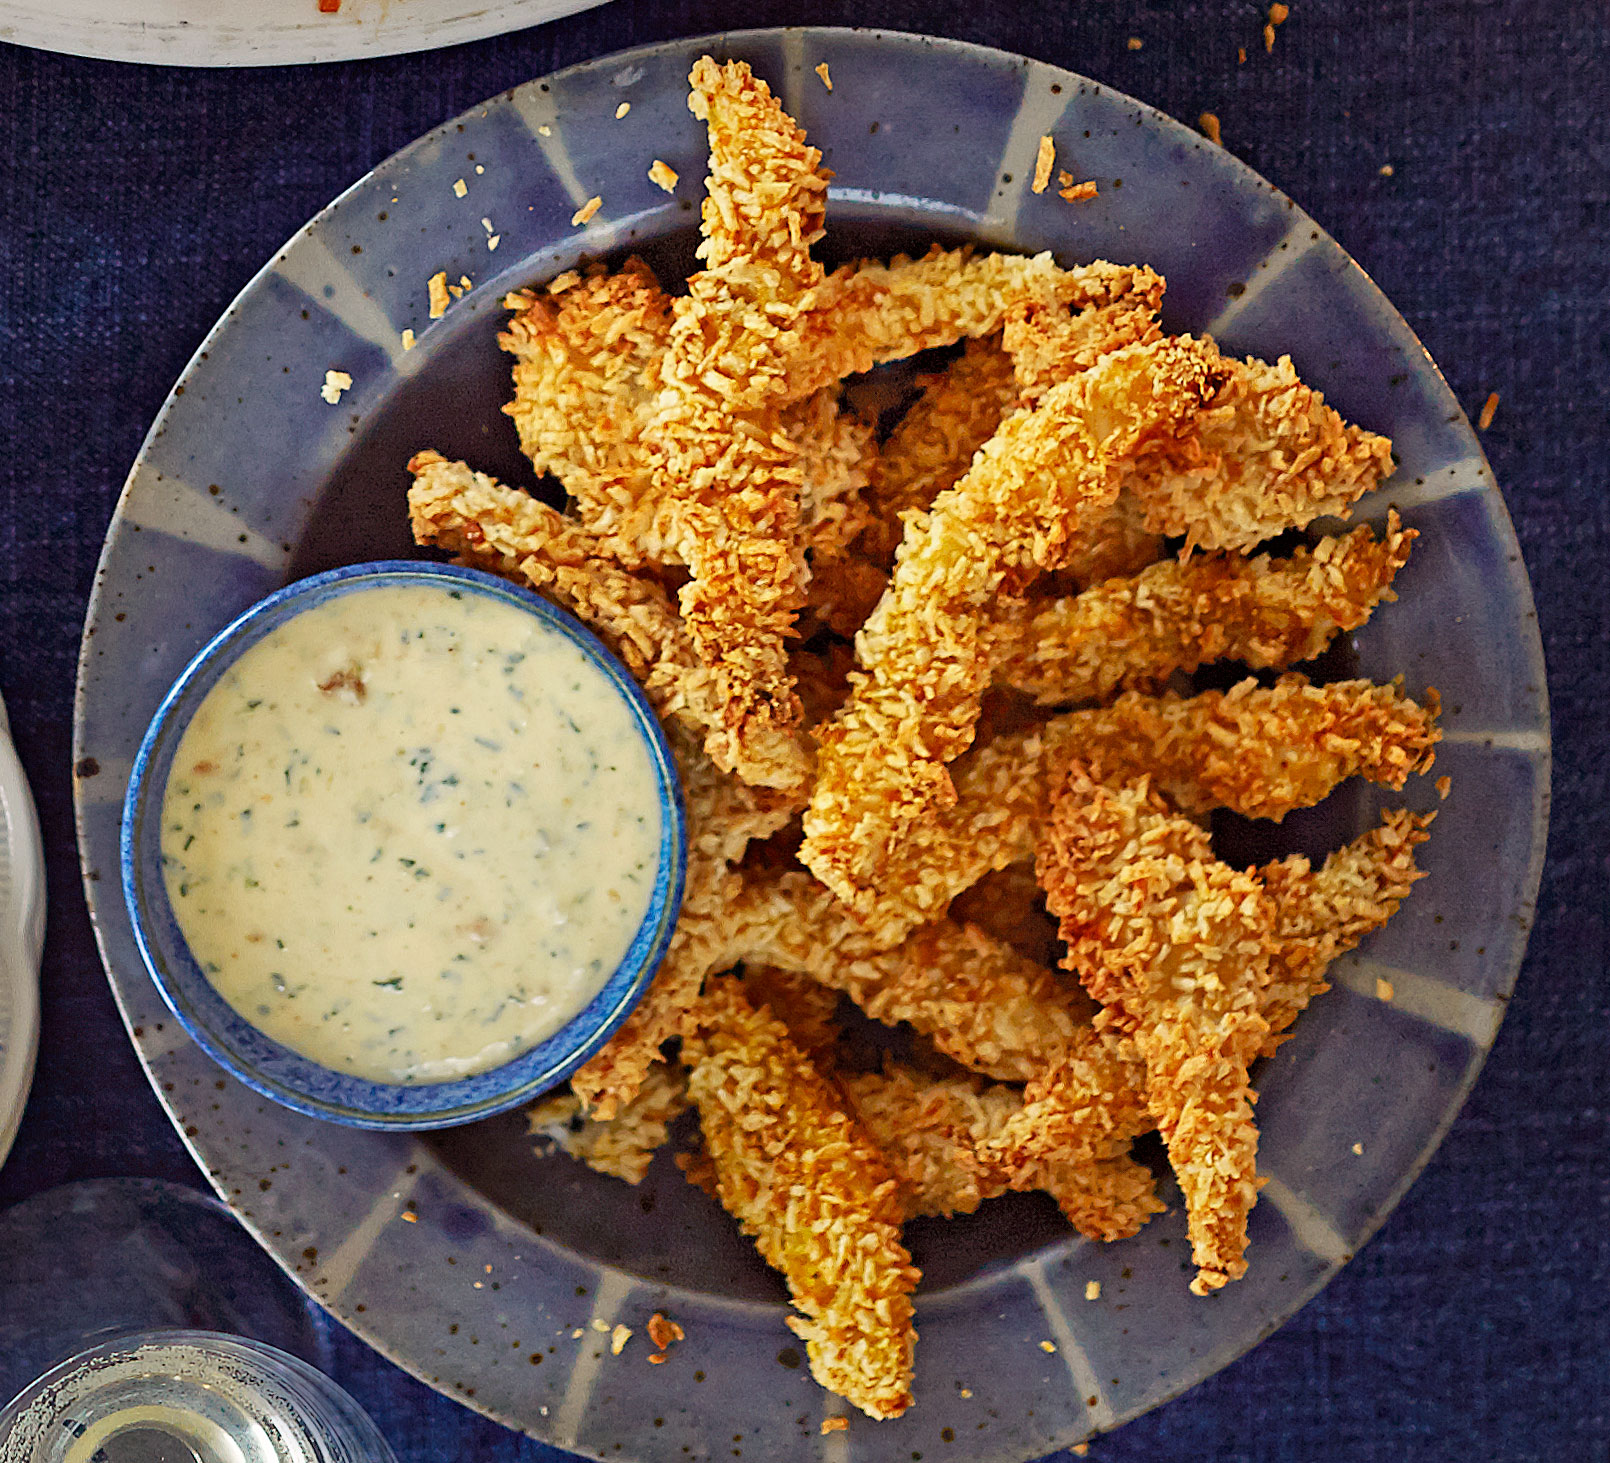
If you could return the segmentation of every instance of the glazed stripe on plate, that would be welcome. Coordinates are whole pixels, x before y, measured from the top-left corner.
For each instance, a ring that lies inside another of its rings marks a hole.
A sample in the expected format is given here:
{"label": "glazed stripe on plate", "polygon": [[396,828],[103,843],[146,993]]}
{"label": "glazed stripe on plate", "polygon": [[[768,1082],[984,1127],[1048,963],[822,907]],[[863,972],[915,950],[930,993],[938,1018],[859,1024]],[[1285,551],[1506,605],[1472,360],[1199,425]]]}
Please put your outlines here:
{"label": "glazed stripe on plate", "polygon": [[345,264],[319,237],[306,235],[294,241],[276,267],[276,273],[304,294],[314,306],[338,319],[351,333],[385,351],[392,370],[405,377],[413,375],[423,358],[403,349],[401,334],[402,326],[392,321],[365,291]]}
{"label": "glazed stripe on plate", "polygon": [[408,1160],[383,1188],[381,1197],[358,1224],[335,1248],[321,1267],[317,1283],[325,1304],[335,1304],[390,1223],[397,1220],[417,1184],[423,1167],[410,1146]]}
{"label": "glazed stripe on plate", "polygon": [[122,507],[122,525],[137,527],[230,556],[246,559],[282,575],[290,557],[286,549],[243,521],[217,496],[165,473],[158,479],[149,473],[142,478],[140,491],[127,496]]}
{"label": "glazed stripe on plate", "polygon": [[1327,242],[1322,235],[1315,237],[1316,229],[1310,221],[1302,220],[1291,228],[1282,240],[1274,245],[1256,267],[1249,271],[1242,293],[1228,302],[1199,333],[1218,339],[1233,323],[1273,282],[1303,259]]}
{"label": "glazed stripe on plate", "polygon": [[1549,739],[1546,732],[1540,729],[1508,728],[1492,730],[1470,729],[1444,729],[1442,739],[1444,743],[1451,745],[1470,745],[1483,749],[1513,751],[1536,757],[1544,755],[1549,750]]}
{"label": "glazed stripe on plate", "polygon": [[[549,1441],[559,1447],[577,1450],[580,1429],[588,1413],[591,1396],[605,1361],[610,1359],[610,1333],[617,1322],[625,1302],[637,1288],[637,1282],[630,1276],[606,1267],[600,1267],[592,1312],[576,1353],[576,1359],[555,1418],[554,1432]],[[593,1322],[601,1322],[605,1329],[599,1330]]]}
{"label": "glazed stripe on plate", "polygon": [[990,228],[1000,230],[1004,237],[1012,232],[1024,201],[1034,196],[1029,186],[1033,176],[1041,136],[1051,135],[1055,141],[1057,125],[1067,112],[1070,98],[1053,94],[1049,85],[1041,84],[1039,67],[1030,66],[1025,72],[1025,90],[997,166],[997,178],[1009,173],[1014,181],[1009,185],[998,185],[984,221]]}
{"label": "glazed stripe on plate", "polygon": [[1503,1002],[1477,995],[1424,975],[1352,956],[1339,960],[1330,973],[1332,982],[1368,999],[1380,1000],[1420,1020],[1463,1037],[1481,1047],[1491,1044],[1503,1013]]}
{"label": "glazed stripe on plate", "polygon": [[1050,1257],[1025,1261],[1018,1269],[1031,1286],[1079,1399],[1086,1401],[1086,1418],[1093,1429],[1098,1431],[1110,1428],[1115,1422],[1114,1414],[1102,1391],[1086,1354],[1075,1338],[1073,1329],[1044,1273]]}
{"label": "glazed stripe on plate", "polygon": [[552,93],[529,87],[521,87],[512,98],[514,108],[531,133],[554,175],[558,179],[572,203],[578,210],[593,194],[603,191],[584,184],[578,177],[563,138],[562,130]]}
{"label": "glazed stripe on plate", "polygon": [[1352,1257],[1352,1248],[1337,1230],[1308,1200],[1297,1194],[1279,1178],[1260,1173],[1265,1182],[1260,1194],[1260,1202],[1271,1203],[1286,1221],[1298,1243],[1314,1255],[1333,1264],[1343,1264]]}

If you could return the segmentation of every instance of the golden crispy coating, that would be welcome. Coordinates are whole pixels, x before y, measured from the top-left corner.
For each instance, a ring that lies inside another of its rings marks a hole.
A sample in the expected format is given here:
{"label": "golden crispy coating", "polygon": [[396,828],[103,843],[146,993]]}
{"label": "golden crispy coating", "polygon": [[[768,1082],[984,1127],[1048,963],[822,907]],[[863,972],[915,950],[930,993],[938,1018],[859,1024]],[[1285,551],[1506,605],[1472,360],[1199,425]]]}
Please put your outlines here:
{"label": "golden crispy coating", "polygon": [[1278,948],[1261,1008],[1272,1032],[1263,1053],[1273,1052],[1303,1008],[1327,987],[1324,976],[1332,962],[1389,919],[1424,872],[1416,867],[1414,849],[1426,840],[1435,813],[1416,814],[1401,809],[1386,811],[1380,825],[1329,855],[1317,871],[1300,854],[1265,866],[1257,872],[1275,903]]}
{"label": "golden crispy coating", "polygon": [[883,1150],[901,1187],[908,1216],[972,1213],[984,1200],[1012,1190],[1044,1189],[1055,1197],[1072,1225],[1092,1239],[1117,1239],[1136,1233],[1149,1216],[1162,1210],[1151,1173],[1122,1153],[1086,1162],[1053,1157],[1027,1159],[1008,1168],[995,1161],[988,1151],[1024,1106],[1024,1094],[1013,1088],[985,1083],[977,1077],[930,1078],[908,1066],[891,1062],[884,1071],[840,1078],[863,1124]]}
{"label": "golden crispy coating", "polygon": [[1121,290],[1103,301],[1071,302],[1041,298],[1023,301],[1007,312],[1001,344],[1010,358],[1022,403],[1034,403],[1056,384],[1092,367],[1105,355],[1131,345],[1150,343],[1162,334],[1157,321],[1165,286],[1163,278],[1145,266],[1134,267]]}
{"label": "golden crispy coating", "polygon": [[702,1005],[700,1027],[683,1045],[689,1080],[722,1203],[754,1238],[764,1259],[783,1274],[800,1317],[789,1317],[789,1326],[806,1341],[813,1377],[876,1419],[897,1416],[909,1406],[915,1333],[910,1295],[919,1276],[899,1238],[903,1215],[900,1190],[876,1145],[848,1111],[840,1092],[814,1069],[777,1020],[748,1003],[737,981],[713,981]]}
{"label": "golden crispy coating", "polygon": [[[504,303],[517,312],[498,341],[514,357],[514,400],[503,409],[515,420],[523,449],[539,472],[555,474],[571,498],[570,511],[613,557],[630,567],[677,558],[657,528],[664,482],[656,479],[653,442],[645,435],[655,415],[672,325],[672,304],[645,263],[633,257],[614,275],[599,265],[561,276],[545,289],[511,293]],[[782,427],[798,447],[802,480],[801,527],[805,547],[820,553],[843,549],[865,525],[868,512],[861,498],[875,454],[872,429],[838,407],[836,386],[793,404],[782,415]]]}
{"label": "golden crispy coating", "polygon": [[1100,261],[1065,271],[1046,253],[1031,257],[996,254],[975,255],[969,247],[946,251],[935,246],[919,260],[898,256],[890,262],[866,261],[834,272],[814,291],[810,310],[801,319],[797,354],[787,373],[789,384],[756,381],[751,388],[758,392],[784,391],[790,398],[809,393],[842,378],[932,348],[999,332],[1011,310],[1034,300],[1055,300],[1073,309],[1110,304],[1134,292],[1137,278],[1150,275],[1150,270]]}
{"label": "golden crispy coating", "polygon": [[895,944],[915,927],[944,913],[953,897],[988,872],[1030,857],[1052,792],[1075,750],[1101,764],[1103,776],[1133,777],[1155,769],[1158,785],[1186,812],[1203,813],[1222,806],[1247,816],[1276,818],[1323,799],[1347,776],[1360,775],[1396,790],[1410,773],[1432,766],[1438,701],[1430,690],[1421,706],[1395,689],[1357,680],[1317,687],[1290,673],[1270,689],[1248,680],[1226,692],[1207,692],[1187,698],[1126,693],[1108,707],[1067,713],[1028,731],[1000,735],[957,766],[955,804],[914,823],[886,863],[883,892],[875,908],[861,916],[868,935],[877,944]]}
{"label": "golden crispy coating", "polygon": [[685,1071],[674,1063],[656,1062],[649,1068],[637,1093],[607,1121],[587,1116],[578,1097],[566,1092],[544,1098],[527,1111],[530,1133],[550,1139],[567,1153],[597,1171],[635,1185],[641,1182],[657,1150],[666,1143],[670,1125],[689,1105]]}
{"label": "golden crispy coating", "polygon": [[607,1120],[635,1096],[666,1040],[688,1031],[707,975],[734,965],[743,955],[743,929],[728,908],[742,881],[729,870],[742,857],[750,841],[765,838],[786,823],[794,810],[784,797],[748,786],[718,769],[683,737],[671,738],[683,787],[688,839],[688,854],[682,910],[665,956],[645,995],[606,1045],[572,1079],[572,1089],[590,1115]]}
{"label": "golden crispy coating", "polygon": [[875,563],[887,568],[903,536],[899,515],[910,508],[924,509],[960,479],[975,455],[1014,407],[1037,401],[1052,385],[1094,365],[1104,354],[1158,337],[1155,314],[1161,299],[1164,281],[1149,269],[1137,268],[1117,277],[1100,298],[1076,300],[1071,313],[1066,302],[1050,297],[1023,299],[1005,313],[1004,345],[993,336],[969,340],[962,355],[945,370],[928,379],[922,392],[892,432],[881,453],[869,495],[874,521],[862,538],[861,551]]}
{"label": "golden crispy coating", "polygon": [[1061,1058],[1089,1018],[1085,997],[1063,978],[975,928],[943,920],[921,929],[893,950],[875,950],[849,911],[808,875],[798,872],[749,876],[729,898],[725,912],[745,956],[804,973],[853,999],[869,1017],[889,1025],[906,1021],[955,1062],[1004,1080],[1024,1081]]}
{"label": "golden crispy coating", "polygon": [[1030,590],[1038,598],[1078,592],[1111,578],[1131,575],[1158,560],[1163,548],[1163,538],[1146,527],[1143,508],[1130,490],[1124,487],[1110,508],[1095,518],[1067,548],[1062,570],[1035,583]]}
{"label": "golden crispy coating", "polygon": [[1315,805],[1349,776],[1360,775],[1379,785],[1400,789],[1409,775],[1433,766],[1440,703],[1436,691],[1427,689],[1422,707],[1393,687],[1360,680],[1315,685],[1290,672],[1266,689],[1250,677],[1224,692],[1208,691],[1189,698],[1126,693],[1107,708],[1078,714],[1078,753],[1107,781],[1147,775],[1178,809],[1194,816],[1222,806],[1248,817],[1280,820],[1292,809]]}
{"label": "golden crispy coating", "polygon": [[661,363],[669,342],[672,304],[645,263],[633,257],[615,275],[596,265],[581,276],[568,272],[546,290],[512,293],[504,303],[516,312],[498,343],[515,357],[513,401],[504,408],[517,425],[522,449],[538,472],[555,474],[571,498],[571,510],[582,526],[600,538],[607,552],[628,566],[659,556],[650,535],[655,509],[652,454],[642,438],[660,388]]}
{"label": "golden crispy coating", "polygon": [[742,385],[786,360],[790,321],[821,274],[808,249],[820,233],[826,182],[817,151],[743,62],[718,65],[705,56],[692,68],[690,108],[707,121],[711,152],[701,257],[707,267],[689,281],[689,293],[674,302],[669,347],[662,362],[662,387],[646,432],[656,456],[657,533],[692,576],[680,592],[680,608],[701,662],[710,671],[724,726],[740,752],[733,764],[746,780],[777,788],[802,788],[809,772],[808,754],[794,733],[801,713],[787,673],[785,641],[803,599],[805,568],[801,540],[802,453],[781,419],[781,400],[748,394]]}
{"label": "golden crispy coating", "polygon": [[904,532],[900,515],[910,509],[928,509],[938,494],[952,487],[966,471],[978,451],[1017,404],[1018,391],[1011,358],[1002,350],[998,336],[969,339],[961,355],[942,371],[927,377],[921,392],[891,432],[876,460],[867,496],[873,519],[858,545],[869,560],[886,570],[891,564]]}
{"label": "golden crispy coating", "polygon": [[1191,671],[1216,660],[1236,660],[1254,668],[1282,668],[1320,654],[1337,634],[1362,626],[1380,600],[1392,598],[1391,580],[1406,561],[1415,531],[1402,529],[1394,511],[1381,541],[1364,525],[1343,538],[1326,538],[1283,559],[1211,553],[1153,564],[1132,577],[1098,583],[1077,596],[1049,601],[1022,600],[999,604],[989,623],[990,657],[996,679],[1049,705],[1105,699],[1118,689],[1157,690],[1174,671]]}
{"label": "golden crispy coating", "polygon": [[931,513],[910,518],[889,588],[856,639],[859,665],[849,702],[819,735],[818,775],[806,819],[801,861],[857,911],[875,909],[888,853],[922,812],[955,801],[946,765],[970,744],[989,670],[980,637],[984,607],[1011,578],[1057,566],[1060,548],[1086,519],[1116,498],[1120,468],[1148,439],[1182,433],[1220,384],[1200,349],[1166,340],[1113,353],[1089,370],[1048,391],[1037,408],[1009,416],[960,481],[936,500]]}
{"label": "golden crispy coating", "polygon": [[1036,867],[1069,948],[1065,962],[1107,1008],[1100,1020],[1130,1036],[1146,1067],[1145,1092],[1185,1198],[1196,1276],[1190,1288],[1202,1295],[1245,1273],[1246,1219],[1256,1199],[1256,1130],[1247,1068],[1269,1036],[1269,1024],[1259,1010],[1260,994],[1270,981],[1276,929],[1275,907],[1259,881],[1214,859],[1205,830],[1175,812],[1142,780],[1117,789],[1103,786],[1075,761],[1056,799]]}
{"label": "golden crispy coating", "polygon": [[1245,550],[1286,529],[1303,527],[1319,516],[1348,516],[1352,504],[1393,471],[1390,440],[1344,423],[1319,394],[1299,381],[1288,357],[1271,366],[1255,360],[1229,362],[1231,382],[1202,420],[1200,434],[1188,441],[1158,444],[1133,467],[1130,485],[1145,507],[1147,527],[1163,535],[1185,535],[1188,548]]}
{"label": "golden crispy coating", "polygon": [[690,635],[662,586],[652,578],[623,569],[601,540],[564,514],[465,465],[428,451],[416,454],[408,465],[415,478],[408,497],[415,541],[452,551],[463,562],[527,585],[577,615],[624,661],[661,717],[677,721],[701,738],[708,754],[726,771],[744,766],[745,750],[728,724],[711,674],[701,665]]}
{"label": "golden crispy coating", "polygon": [[810,256],[810,248],[822,235],[828,175],[820,169],[821,153],[805,144],[805,135],[744,61],[719,64],[703,55],[690,70],[689,111],[707,124],[710,148],[706,193],[701,209],[703,239],[697,252],[706,270],[737,269],[775,276],[779,295],[797,294],[820,280],[823,272]]}
{"label": "golden crispy coating", "polygon": [[867,525],[870,510],[863,497],[878,457],[873,428],[842,407],[836,389],[821,391],[783,412],[784,425],[799,447],[802,478],[800,529],[802,545],[816,564],[824,557],[843,554]]}

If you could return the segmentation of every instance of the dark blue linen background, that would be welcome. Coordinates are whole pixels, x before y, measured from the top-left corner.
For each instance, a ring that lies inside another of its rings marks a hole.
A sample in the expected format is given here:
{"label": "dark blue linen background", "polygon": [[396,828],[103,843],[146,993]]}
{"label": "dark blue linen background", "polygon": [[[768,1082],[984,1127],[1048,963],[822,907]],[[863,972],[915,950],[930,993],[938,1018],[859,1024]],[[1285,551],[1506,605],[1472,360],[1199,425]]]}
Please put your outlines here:
{"label": "dark blue linen background", "polygon": [[[207,328],[275,247],[334,194],[423,130],[513,83],[623,46],[728,27],[811,22],[931,31],[1021,52],[1088,74],[1187,120],[1215,111],[1227,146],[1297,199],[1362,263],[1417,330],[1473,417],[1491,390],[1502,400],[1484,441],[1515,520],[1537,598],[1549,665],[1556,751],[1552,840],[1529,957],[1490,1064],[1441,1150],[1379,1235],[1324,1293],[1254,1352],[1191,1393],[1091,1446],[1099,1460],[1610,1459],[1610,1098],[1610,991],[1605,978],[1610,828],[1606,718],[1610,716],[1610,476],[1604,451],[1609,420],[1610,15],[1598,4],[1548,6],[1513,0],[1295,0],[1272,55],[1262,49],[1263,9],[1251,3],[1013,5],[999,0],[876,0],[860,5],[618,0],[611,5],[513,36],[432,54],[315,68],[225,72],[131,67],[0,47],[0,588],[0,681],[46,832],[50,900],[39,1073],[14,1153],[0,1174],[0,1207],[72,1178],[131,1173],[203,1182],[145,1084],[99,966],[78,882],[70,803],[70,699],[79,632],[100,543],[120,484],[154,413]],[[404,1461],[561,1458],[427,1390],[336,1327],[334,1375],[372,1412]]]}

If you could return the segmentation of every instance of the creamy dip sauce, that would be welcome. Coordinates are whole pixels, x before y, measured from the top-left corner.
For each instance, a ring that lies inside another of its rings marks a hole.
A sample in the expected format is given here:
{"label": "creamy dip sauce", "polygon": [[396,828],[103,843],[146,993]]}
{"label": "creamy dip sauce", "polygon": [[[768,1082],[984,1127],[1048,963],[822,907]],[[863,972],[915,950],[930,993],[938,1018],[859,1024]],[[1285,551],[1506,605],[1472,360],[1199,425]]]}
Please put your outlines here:
{"label": "creamy dip sauce", "polygon": [[161,843],[165,881],[177,919],[195,957],[225,1001],[267,1035],[327,1067],[365,1079],[403,1083],[448,1081],[492,1068],[545,1039],[586,1006],[618,966],[650,906],[662,836],[657,771],[625,700],[579,648],[519,607],[458,588],[379,586],[347,592],[288,620],[247,651],[206,696],[179,743],[164,795]]}

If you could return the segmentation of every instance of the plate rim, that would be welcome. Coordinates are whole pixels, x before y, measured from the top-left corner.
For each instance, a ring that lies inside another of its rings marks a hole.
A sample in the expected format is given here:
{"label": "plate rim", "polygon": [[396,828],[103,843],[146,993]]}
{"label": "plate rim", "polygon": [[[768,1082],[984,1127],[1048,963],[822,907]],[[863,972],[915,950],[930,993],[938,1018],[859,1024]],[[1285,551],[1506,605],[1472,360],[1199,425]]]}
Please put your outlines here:
{"label": "plate rim", "polygon": [[507,0],[467,10],[447,0],[435,0],[433,10],[451,12],[436,21],[416,12],[399,22],[385,13],[375,22],[353,14],[311,18],[283,27],[254,27],[218,23],[215,6],[206,0],[170,0],[169,12],[182,5],[193,13],[164,19],[128,17],[123,6],[117,15],[76,17],[32,0],[0,0],[0,33],[8,43],[60,55],[128,63],[219,69],[330,63],[422,52],[481,40],[554,21],[602,4],[607,0]]}
{"label": "plate rim", "polygon": [[[184,384],[243,299],[259,287],[294,245],[314,231],[380,172],[503,98],[577,74],[697,46],[718,53],[739,54],[746,44],[774,45],[784,38],[828,37],[935,49],[1013,69],[1035,68],[1134,108],[1174,140],[1201,141],[1191,128],[1149,103],[1061,65],[999,48],[953,38],[879,27],[777,26],[679,36],[594,56],[503,90],[429,128],[343,189],[271,254],[220,315],[178,377],[176,387]],[[1522,635],[1525,658],[1537,681],[1537,717],[1542,729],[1531,823],[1530,863],[1520,884],[1519,911],[1534,912],[1546,856],[1552,768],[1552,731],[1544,656],[1530,581],[1509,510],[1480,441],[1441,370],[1407,320],[1348,250],[1285,192],[1232,153],[1221,157],[1242,186],[1250,183],[1266,191],[1337,249],[1347,272],[1355,274],[1383,304],[1455,407],[1480,469],[1480,493],[1496,511],[1494,527],[1515,553],[1504,574],[1526,629]],[[1477,1053],[1427,1140],[1372,1217],[1350,1259],[1387,1220],[1443,1142],[1460,1113],[1494,1046],[1502,1012],[1490,1038],[1476,1046]],[[1335,1277],[1345,1260],[1326,1266],[1312,1284],[1294,1293],[1294,1302],[1279,1323],[1256,1332],[1203,1375],[1168,1384],[1160,1394],[1080,1436],[1108,1431],[1183,1394],[1243,1355],[1285,1323]],[[362,1319],[331,1305],[299,1274],[303,1287],[374,1349],[438,1391],[511,1428],[548,1442],[525,1421],[506,1415],[427,1376],[422,1365],[396,1354],[392,1344],[372,1336]],[[88,630],[96,618],[111,530],[109,526],[89,603],[75,689],[74,759],[81,757],[82,702],[90,655]],[[120,493],[112,522],[118,523],[126,499],[178,397],[171,389],[143,442]],[[183,1139],[226,1204],[293,1275],[292,1263],[273,1249],[257,1224],[236,1205],[188,1135]],[[78,816],[80,859],[103,965],[110,969],[95,904],[83,818]],[[1504,1003],[1514,988],[1527,953],[1531,921],[1497,992]],[[174,1126],[183,1132],[183,1120],[164,1098],[154,1066],[136,1037],[141,1062]],[[111,979],[119,1010],[132,1035],[133,1021],[115,979]],[[580,1440],[552,1444],[584,1451]]]}
{"label": "plate rim", "polygon": [[37,1060],[41,1021],[40,973],[46,911],[46,883],[41,830],[27,775],[11,736],[4,702],[0,700],[0,819],[4,825],[7,878],[0,904],[0,1003],[7,1003],[13,1040],[8,1048],[0,1044],[0,1165],[4,1164],[19,1129],[30,1091]]}

